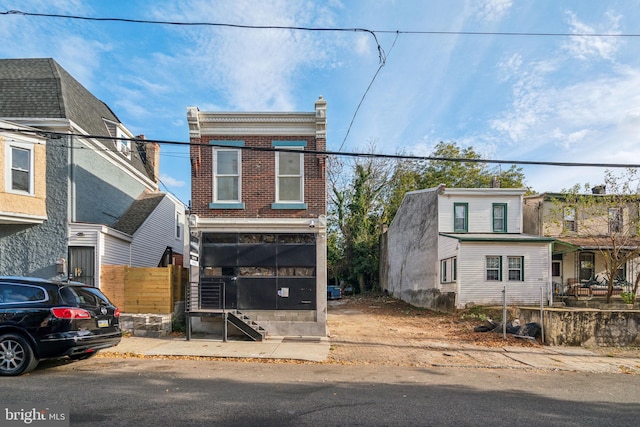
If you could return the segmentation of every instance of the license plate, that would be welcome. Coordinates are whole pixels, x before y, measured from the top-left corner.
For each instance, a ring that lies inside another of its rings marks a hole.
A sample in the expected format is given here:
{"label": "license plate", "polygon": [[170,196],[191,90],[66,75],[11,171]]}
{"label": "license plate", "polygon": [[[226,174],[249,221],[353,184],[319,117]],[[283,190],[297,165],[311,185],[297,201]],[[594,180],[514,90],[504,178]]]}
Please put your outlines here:
{"label": "license plate", "polygon": [[107,319],[99,319],[97,325],[98,323],[98,327],[108,327],[109,325],[109,320]]}

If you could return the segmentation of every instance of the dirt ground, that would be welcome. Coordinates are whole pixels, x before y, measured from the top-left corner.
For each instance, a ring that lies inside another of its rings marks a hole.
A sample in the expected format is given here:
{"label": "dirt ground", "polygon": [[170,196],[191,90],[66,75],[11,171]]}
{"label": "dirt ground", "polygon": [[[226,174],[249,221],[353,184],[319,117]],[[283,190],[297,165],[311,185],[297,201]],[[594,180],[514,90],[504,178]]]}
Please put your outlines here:
{"label": "dirt ground", "polygon": [[446,355],[448,349],[470,349],[488,347],[521,346],[529,347],[541,345],[537,341],[513,337],[509,335],[504,340],[502,333],[484,332],[474,332],[475,327],[481,325],[488,316],[499,322],[502,316],[502,310],[472,309],[452,314],[437,313],[424,309],[414,307],[399,300],[380,294],[369,294],[344,297],[340,300],[328,301],[328,326],[331,346],[330,357],[331,362],[343,364],[381,364],[403,366],[418,366],[425,362],[425,350],[439,349]]}

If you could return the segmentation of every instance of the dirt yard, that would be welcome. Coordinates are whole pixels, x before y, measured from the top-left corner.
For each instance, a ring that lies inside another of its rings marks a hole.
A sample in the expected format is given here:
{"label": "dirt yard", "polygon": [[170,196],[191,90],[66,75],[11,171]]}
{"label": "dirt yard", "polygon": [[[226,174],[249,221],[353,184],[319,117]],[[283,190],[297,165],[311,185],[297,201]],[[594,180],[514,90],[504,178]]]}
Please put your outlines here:
{"label": "dirt yard", "polygon": [[349,364],[378,364],[402,366],[418,366],[429,363],[425,358],[425,350],[441,350],[445,356],[455,357],[454,352],[447,354],[447,350],[511,346],[539,346],[539,342],[508,336],[504,341],[502,333],[482,332],[474,332],[474,327],[482,325],[487,315],[497,321],[501,321],[502,311],[498,310],[471,309],[454,314],[444,314],[418,308],[381,294],[348,296],[340,300],[329,301],[328,316],[328,326],[331,344],[330,359],[332,363]]}

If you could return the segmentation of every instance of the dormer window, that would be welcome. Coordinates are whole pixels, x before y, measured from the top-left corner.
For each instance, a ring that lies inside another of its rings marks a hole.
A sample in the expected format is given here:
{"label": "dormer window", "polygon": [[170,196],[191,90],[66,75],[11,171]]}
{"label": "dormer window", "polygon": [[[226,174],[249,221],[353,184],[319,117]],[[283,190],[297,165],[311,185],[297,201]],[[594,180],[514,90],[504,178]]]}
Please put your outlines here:
{"label": "dormer window", "polygon": [[117,135],[116,146],[117,151],[123,154],[129,159],[131,159],[131,142],[128,138],[127,135],[118,128],[117,131]]}
{"label": "dormer window", "polygon": [[113,143],[117,152],[122,154],[131,160],[131,145],[130,136],[122,129],[118,123],[112,121],[104,120],[105,124],[107,128],[109,135],[113,138]]}

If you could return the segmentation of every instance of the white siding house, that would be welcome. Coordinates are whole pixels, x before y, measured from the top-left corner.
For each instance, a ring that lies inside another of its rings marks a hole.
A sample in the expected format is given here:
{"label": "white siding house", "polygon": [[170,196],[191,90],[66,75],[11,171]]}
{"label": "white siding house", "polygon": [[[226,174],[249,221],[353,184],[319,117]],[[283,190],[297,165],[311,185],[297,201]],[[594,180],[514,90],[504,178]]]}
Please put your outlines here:
{"label": "white siding house", "polygon": [[[387,254],[383,254],[387,280],[382,286],[393,295],[415,305],[440,310],[465,307],[471,304],[491,305],[502,303],[504,289],[509,304],[532,304],[540,302],[541,288],[546,302],[551,296],[551,243],[555,239],[522,234],[522,199],[525,189],[449,189],[441,187],[407,193],[387,233]],[[434,277],[434,281],[417,278]],[[413,260],[409,266],[405,259]],[[426,218],[433,214],[437,218]]]}
{"label": "white siding house", "polygon": [[[185,245],[185,210],[183,205],[167,195],[160,202],[156,208],[145,220],[133,235],[133,240],[131,246],[131,267],[156,267],[167,248],[169,248],[176,253],[182,253]],[[173,230],[173,233],[167,233],[167,230]],[[165,230],[162,233],[158,230]]]}

